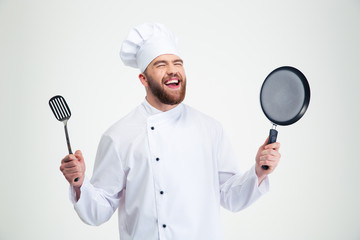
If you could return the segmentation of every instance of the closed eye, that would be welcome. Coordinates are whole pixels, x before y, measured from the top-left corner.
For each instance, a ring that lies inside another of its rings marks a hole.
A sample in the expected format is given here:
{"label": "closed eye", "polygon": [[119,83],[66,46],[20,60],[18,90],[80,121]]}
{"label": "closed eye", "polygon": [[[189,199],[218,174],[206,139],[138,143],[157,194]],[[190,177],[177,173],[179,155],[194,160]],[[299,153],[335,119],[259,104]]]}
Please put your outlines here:
{"label": "closed eye", "polygon": [[162,67],[166,65],[166,62],[164,61],[158,61],[154,63],[154,66],[157,67]]}
{"label": "closed eye", "polygon": [[183,61],[181,60],[176,60],[175,62],[174,60],[174,65],[181,66],[183,65]]}

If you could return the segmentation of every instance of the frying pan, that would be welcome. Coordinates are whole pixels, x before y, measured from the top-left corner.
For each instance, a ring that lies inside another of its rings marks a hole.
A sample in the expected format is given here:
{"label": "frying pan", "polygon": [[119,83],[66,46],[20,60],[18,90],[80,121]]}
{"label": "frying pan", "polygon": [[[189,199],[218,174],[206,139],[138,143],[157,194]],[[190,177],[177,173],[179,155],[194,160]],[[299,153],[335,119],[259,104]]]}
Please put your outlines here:
{"label": "frying pan", "polygon": [[[260,99],[261,107],[266,117],[273,123],[273,127],[270,131],[268,144],[276,142],[278,131],[277,133],[276,126],[279,125],[284,126],[293,124],[299,120],[305,113],[308,107],[310,100],[310,88],[307,79],[301,71],[291,66],[283,66],[274,70],[267,76],[262,85],[260,93]],[[261,167],[265,170],[269,168],[266,164]]]}

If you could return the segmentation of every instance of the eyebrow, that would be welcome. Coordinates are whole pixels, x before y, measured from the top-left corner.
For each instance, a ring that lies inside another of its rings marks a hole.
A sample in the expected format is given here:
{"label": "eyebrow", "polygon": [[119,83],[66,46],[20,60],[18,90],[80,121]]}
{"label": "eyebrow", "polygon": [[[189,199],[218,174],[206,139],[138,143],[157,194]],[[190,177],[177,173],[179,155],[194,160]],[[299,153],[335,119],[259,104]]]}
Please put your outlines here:
{"label": "eyebrow", "polygon": [[166,64],[167,62],[168,61],[161,60],[154,62],[153,66],[154,65],[155,66],[161,64]]}
{"label": "eyebrow", "polygon": [[[155,62],[154,63],[153,65],[155,66],[161,64],[166,64],[170,61],[161,60],[159,60]],[[170,62],[176,63],[179,62],[183,63],[183,60],[179,59],[176,59]]]}

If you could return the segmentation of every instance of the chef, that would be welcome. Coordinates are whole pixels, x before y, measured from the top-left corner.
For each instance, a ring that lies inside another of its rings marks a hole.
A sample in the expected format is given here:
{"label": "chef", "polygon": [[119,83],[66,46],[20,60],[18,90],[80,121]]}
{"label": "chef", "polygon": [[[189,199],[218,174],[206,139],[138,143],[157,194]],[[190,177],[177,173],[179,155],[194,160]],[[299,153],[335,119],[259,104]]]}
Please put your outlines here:
{"label": "chef", "polygon": [[[145,240],[149,239],[174,240],[222,240],[222,232],[220,218],[220,206],[234,212],[244,209],[261,197],[269,188],[268,174],[272,173],[280,160],[279,143],[263,144],[257,151],[255,164],[247,171],[242,171],[239,167],[239,161],[235,156],[234,151],[220,123],[212,118],[182,103],[185,96],[187,80],[182,59],[177,47],[177,39],[173,32],[160,23],[145,23],[132,29],[122,44],[120,56],[124,64],[140,70],[139,79],[146,91],[146,97],[140,105],[109,128],[103,135],[99,144],[91,181],[85,174],[85,164],[81,151],[68,155],[62,160],[60,169],[69,183],[71,199],[80,218],[86,223],[92,225],[99,225],[107,221],[118,208],[118,221],[121,240]],[[269,165],[269,170],[262,170],[261,165]]]}

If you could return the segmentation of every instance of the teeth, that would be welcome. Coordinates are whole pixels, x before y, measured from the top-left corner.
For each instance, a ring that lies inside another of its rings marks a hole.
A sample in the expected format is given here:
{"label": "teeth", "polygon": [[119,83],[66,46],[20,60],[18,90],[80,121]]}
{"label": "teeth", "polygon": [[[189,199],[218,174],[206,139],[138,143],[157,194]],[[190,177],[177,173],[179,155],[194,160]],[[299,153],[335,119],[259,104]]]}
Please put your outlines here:
{"label": "teeth", "polygon": [[173,84],[178,84],[179,82],[179,80],[170,80],[165,83],[166,85]]}

